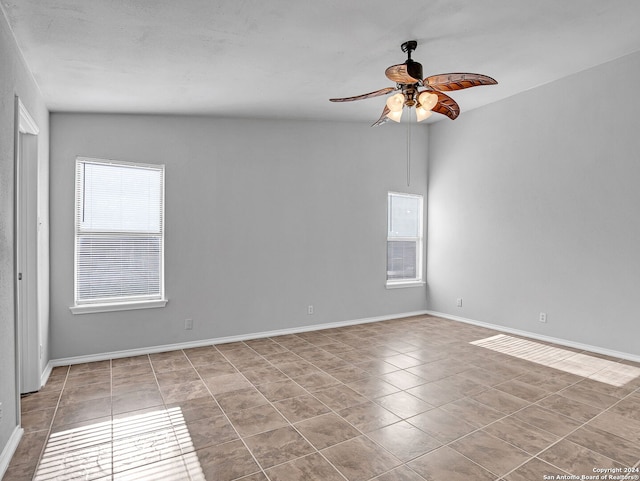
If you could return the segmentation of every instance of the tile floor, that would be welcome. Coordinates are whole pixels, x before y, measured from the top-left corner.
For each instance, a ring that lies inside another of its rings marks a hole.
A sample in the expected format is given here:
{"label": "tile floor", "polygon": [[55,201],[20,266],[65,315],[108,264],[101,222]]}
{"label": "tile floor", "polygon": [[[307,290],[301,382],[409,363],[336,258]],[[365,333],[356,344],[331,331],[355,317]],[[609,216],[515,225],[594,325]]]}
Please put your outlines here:
{"label": "tile floor", "polygon": [[[485,346],[497,344],[495,340],[471,344],[500,334],[495,331],[428,316],[396,320],[55,368],[45,388],[22,399],[24,436],[3,479],[49,481],[74,479],[191,481],[368,481],[539,481],[546,475],[594,475],[594,469],[637,469],[640,462],[640,364],[526,340],[527,357],[516,349],[505,353]],[[498,337],[499,344],[522,342],[521,337]]]}

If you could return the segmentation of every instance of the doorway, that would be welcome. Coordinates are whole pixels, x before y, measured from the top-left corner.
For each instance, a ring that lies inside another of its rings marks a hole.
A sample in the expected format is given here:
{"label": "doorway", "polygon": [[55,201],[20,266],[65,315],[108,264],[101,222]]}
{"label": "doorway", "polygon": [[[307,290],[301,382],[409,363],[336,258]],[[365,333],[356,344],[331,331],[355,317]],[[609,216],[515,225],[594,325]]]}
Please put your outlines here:
{"label": "doorway", "polygon": [[15,103],[15,270],[16,351],[18,371],[17,381],[19,394],[36,391],[41,388],[41,368],[42,344],[39,326],[38,279],[38,145],[38,126],[17,96]]}

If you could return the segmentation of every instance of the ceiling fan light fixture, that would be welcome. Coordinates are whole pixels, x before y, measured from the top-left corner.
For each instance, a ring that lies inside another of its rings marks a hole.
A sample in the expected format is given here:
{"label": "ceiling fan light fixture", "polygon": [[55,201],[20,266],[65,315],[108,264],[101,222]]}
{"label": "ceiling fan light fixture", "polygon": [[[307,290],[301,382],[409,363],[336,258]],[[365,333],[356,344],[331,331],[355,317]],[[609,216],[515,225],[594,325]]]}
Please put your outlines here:
{"label": "ceiling fan light fixture", "polygon": [[438,96],[435,94],[427,91],[423,91],[418,95],[418,100],[422,108],[426,110],[430,111],[434,108],[438,101]]}
{"label": "ceiling fan light fixture", "polygon": [[404,106],[405,99],[403,93],[397,93],[387,99],[386,104],[391,112],[401,112]]}
{"label": "ceiling fan light fixture", "polygon": [[401,121],[402,113],[404,111],[400,110],[398,111],[392,111],[387,114],[387,117],[392,120],[396,122],[400,122]]}
{"label": "ceiling fan light fixture", "polygon": [[427,110],[421,106],[417,106],[416,109],[416,113],[417,121],[420,122],[424,120],[425,120],[431,116],[432,112],[431,110]]}

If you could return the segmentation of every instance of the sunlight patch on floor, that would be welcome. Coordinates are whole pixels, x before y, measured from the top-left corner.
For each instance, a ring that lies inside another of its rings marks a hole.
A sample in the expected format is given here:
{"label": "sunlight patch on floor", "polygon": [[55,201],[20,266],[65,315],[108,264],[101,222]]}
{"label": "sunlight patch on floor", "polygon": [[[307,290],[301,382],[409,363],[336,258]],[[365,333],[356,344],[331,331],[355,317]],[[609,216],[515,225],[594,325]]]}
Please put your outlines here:
{"label": "sunlight patch on floor", "polygon": [[[180,408],[159,409],[138,414],[121,415],[110,421],[103,421],[72,428],[51,434],[34,478],[35,481],[51,481],[61,479],[83,479],[90,480],[113,476],[119,480],[161,479],[165,481],[204,480],[204,476],[190,438],[188,429]],[[184,451],[190,453],[183,456]]]}
{"label": "sunlight patch on floor", "polygon": [[471,344],[566,372],[581,376],[618,387],[623,386],[640,375],[640,368],[608,360],[593,356],[535,342],[525,339],[500,334],[488,338],[470,342]]}

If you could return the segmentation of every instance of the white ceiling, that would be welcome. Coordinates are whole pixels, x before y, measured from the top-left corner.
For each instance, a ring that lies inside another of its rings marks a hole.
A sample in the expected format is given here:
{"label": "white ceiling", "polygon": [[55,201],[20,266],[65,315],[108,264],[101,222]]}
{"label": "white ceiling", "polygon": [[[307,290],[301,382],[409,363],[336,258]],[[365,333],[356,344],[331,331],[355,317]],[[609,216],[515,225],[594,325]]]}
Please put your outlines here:
{"label": "white ceiling", "polygon": [[[451,93],[464,112],[633,52],[640,50],[640,0],[631,0],[329,0],[0,0],[18,43],[51,111],[202,114],[233,117],[354,120],[370,123],[377,119],[384,105],[384,97],[339,104],[328,102],[329,97],[353,96],[393,85],[383,74],[386,67],[406,60],[399,44],[412,38],[419,42],[413,58],[423,64],[425,75],[450,72],[472,72],[493,76],[500,84]],[[602,86],[611,88],[611,78]]]}

